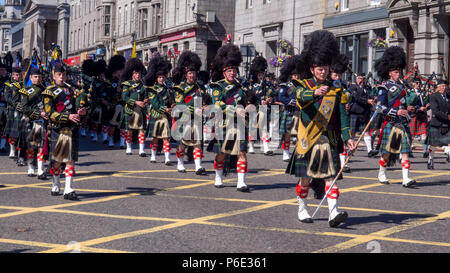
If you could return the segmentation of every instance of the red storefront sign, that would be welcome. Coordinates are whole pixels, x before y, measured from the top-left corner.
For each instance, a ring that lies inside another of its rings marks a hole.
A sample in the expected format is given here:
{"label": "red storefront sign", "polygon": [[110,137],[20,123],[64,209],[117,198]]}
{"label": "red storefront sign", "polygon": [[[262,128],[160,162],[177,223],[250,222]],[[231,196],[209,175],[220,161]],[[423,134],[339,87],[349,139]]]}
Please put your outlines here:
{"label": "red storefront sign", "polygon": [[188,29],[190,30],[186,30],[173,33],[164,35],[161,36],[160,42],[162,43],[166,43],[175,41],[187,38],[195,37],[196,35],[196,29]]}
{"label": "red storefront sign", "polygon": [[75,65],[79,65],[80,63],[81,57],[79,56],[71,58],[68,59],[64,59],[63,61],[68,65],[71,66]]}

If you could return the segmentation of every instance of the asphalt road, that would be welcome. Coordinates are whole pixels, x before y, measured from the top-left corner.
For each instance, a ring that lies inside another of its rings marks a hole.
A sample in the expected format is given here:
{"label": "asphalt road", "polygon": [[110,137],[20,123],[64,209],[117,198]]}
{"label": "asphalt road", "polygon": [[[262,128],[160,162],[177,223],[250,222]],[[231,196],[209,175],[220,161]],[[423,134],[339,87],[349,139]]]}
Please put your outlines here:
{"label": "asphalt road", "polygon": [[[209,171],[206,176],[195,176],[193,162],[185,164],[189,172],[185,174],[177,173],[176,166],[167,167],[163,164],[164,156],[159,154],[157,164],[151,164],[148,158],[138,157],[136,148],[133,156],[126,156],[124,150],[109,150],[99,143],[93,143],[87,138],[82,140],[80,156],[73,185],[79,196],[80,201],[66,201],[62,196],[54,197],[50,195],[51,181],[42,181],[26,176],[26,167],[19,168],[5,155],[0,155],[0,252],[9,253],[110,252],[165,253],[307,253],[313,252],[342,253],[359,253],[380,252],[385,253],[450,252],[450,164],[446,162],[443,154],[438,154],[435,163],[436,170],[426,170],[426,161],[418,151],[412,161],[411,177],[419,181],[414,188],[408,189],[401,187],[401,169],[399,165],[389,169],[390,186],[377,183],[378,158],[369,159],[363,146],[350,163],[352,172],[344,175],[345,179],[338,182],[341,193],[339,201],[340,209],[349,212],[349,218],[345,224],[333,229],[328,226],[328,206],[321,208],[313,224],[304,224],[297,221],[296,178],[283,173],[287,163],[282,162],[281,149],[272,156],[263,156],[259,150],[256,155],[249,155],[249,170],[247,182],[251,189],[250,194],[236,191],[236,174],[232,173],[225,180],[226,188],[214,189],[213,154],[205,152],[204,166]],[[309,203],[310,215],[315,210],[319,202],[310,192]]]}

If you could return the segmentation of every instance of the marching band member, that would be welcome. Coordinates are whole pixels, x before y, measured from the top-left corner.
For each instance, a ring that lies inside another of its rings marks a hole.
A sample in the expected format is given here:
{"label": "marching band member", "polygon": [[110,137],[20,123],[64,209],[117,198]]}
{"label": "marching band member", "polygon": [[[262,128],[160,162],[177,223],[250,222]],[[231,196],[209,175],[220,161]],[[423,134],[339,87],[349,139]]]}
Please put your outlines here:
{"label": "marching band member", "polygon": [[[247,89],[241,85],[237,79],[239,66],[242,61],[242,56],[238,47],[234,45],[228,44],[220,48],[217,53],[214,60],[214,66],[212,70],[212,78],[214,82],[210,84],[212,95],[212,102],[220,108],[227,116],[232,117],[235,122],[238,119],[245,120],[246,116],[246,111],[242,107],[247,107]],[[249,188],[245,183],[245,176],[248,171],[247,155],[248,137],[249,136],[237,129],[236,122],[233,128],[227,128],[227,121],[225,116],[221,125],[215,128],[222,130],[223,140],[216,131],[215,138],[210,142],[208,151],[213,151],[216,155],[214,163],[214,168],[216,172],[215,185],[216,188],[223,188],[223,180],[224,168],[229,169],[235,164],[229,163],[229,166],[225,166],[225,162],[227,155],[237,160],[236,166],[238,175],[237,190],[243,192],[248,192]]]}
{"label": "marching band member", "polygon": [[61,182],[60,184],[61,164],[66,163],[65,174],[65,182],[63,198],[67,200],[77,200],[78,198],[76,193],[72,187],[73,178],[75,174],[75,164],[78,160],[79,138],[79,131],[80,117],[86,115],[86,108],[81,108],[76,103],[76,97],[73,89],[66,84],[67,75],[65,67],[61,64],[58,64],[53,67],[53,77],[55,84],[50,86],[42,93],[45,113],[49,120],[51,131],[50,137],[51,147],[50,151],[52,163],[50,172],[53,176],[53,186],[51,192],[51,196],[58,196],[60,193]]}
{"label": "marching band member", "polygon": [[124,118],[124,104],[122,100],[122,92],[120,84],[121,83],[120,79],[122,74],[125,67],[126,61],[125,57],[118,55],[114,55],[109,61],[107,70],[106,75],[107,79],[111,86],[114,91],[110,99],[113,105],[115,105],[113,117],[110,119],[109,123],[111,127],[112,132],[110,132],[109,141],[109,147],[114,146],[114,133],[115,129],[120,130],[120,149],[125,148],[126,138],[126,132],[123,120]]}
{"label": "marching band member", "polygon": [[4,132],[3,133],[8,137],[8,141],[10,145],[10,151],[9,158],[13,159],[16,158],[16,146],[17,140],[19,136],[19,125],[21,117],[16,109],[17,105],[20,101],[21,96],[19,91],[23,88],[22,72],[20,68],[13,68],[12,72],[11,81],[5,83],[5,97],[7,104],[7,119]]}
{"label": "marching band member", "polygon": [[381,58],[376,63],[375,67],[379,76],[386,81],[385,85],[379,88],[378,101],[378,105],[382,106],[385,117],[382,140],[380,150],[382,156],[379,162],[380,168],[378,178],[380,183],[387,184],[389,183],[386,172],[388,166],[393,166],[401,153],[401,159],[403,182],[403,187],[410,187],[417,182],[409,178],[409,170],[411,166],[409,159],[410,148],[409,129],[409,118],[406,99],[407,91],[401,81],[402,70],[406,67],[406,55],[403,49],[396,46],[392,46],[387,49]]}
{"label": "marching band member", "polygon": [[448,81],[440,79],[437,84],[436,92],[430,95],[430,104],[432,116],[431,117],[427,144],[430,145],[430,150],[428,162],[428,169],[434,169],[434,151],[435,147],[440,147],[444,146],[447,159],[449,163],[450,153],[448,149],[450,144],[450,96],[448,92]]}
{"label": "marching band member", "polygon": [[297,131],[300,111],[296,103],[296,89],[300,84],[301,77],[300,72],[296,70],[296,65],[299,60],[300,55],[295,55],[288,59],[283,65],[280,72],[281,73],[279,78],[282,83],[280,89],[278,96],[278,101],[282,102],[284,106],[281,112],[280,127],[280,134],[282,137],[283,162],[289,162],[290,156],[290,152],[289,152],[291,140],[291,136],[297,136]]}
{"label": "marching band member", "polygon": [[339,212],[337,203],[340,193],[336,184],[331,188],[332,183],[340,167],[339,152],[343,150],[343,144],[341,140],[341,136],[347,146],[352,150],[356,148],[353,140],[350,135],[348,120],[345,109],[346,97],[338,80],[331,84],[327,82],[333,57],[339,54],[339,47],[336,39],[332,33],[322,30],[311,33],[306,39],[301,59],[297,64],[297,69],[310,75],[307,79],[301,81],[301,85],[296,89],[297,95],[297,103],[301,109],[301,113],[298,132],[298,141],[286,172],[299,178],[296,191],[299,204],[298,219],[304,223],[312,223],[313,221],[307,210],[306,200],[312,178],[324,179],[326,183],[325,191],[331,190],[327,197],[329,212],[329,227],[335,227],[346,221],[348,216],[347,212]]}
{"label": "marching band member", "polygon": [[150,61],[147,74],[144,79],[147,95],[150,101],[150,107],[148,132],[148,136],[153,138],[151,145],[151,163],[156,163],[156,156],[159,140],[163,139],[163,147],[165,158],[165,165],[170,166],[172,165],[170,158],[171,145],[169,140],[171,132],[171,122],[170,115],[175,103],[172,92],[166,84],[167,77],[172,67],[172,65],[161,56],[155,56]]}
{"label": "marching band member", "polygon": [[[198,55],[192,52],[186,51],[179,58],[177,67],[173,70],[173,79],[175,83],[180,82],[177,86],[174,87],[175,95],[175,101],[177,105],[183,105],[189,107],[189,113],[187,113],[191,118],[189,124],[182,128],[183,132],[177,148],[176,154],[178,162],[177,167],[178,171],[184,173],[186,172],[184,165],[184,158],[186,146],[193,147],[193,157],[195,165],[196,175],[204,175],[207,171],[201,165],[203,156],[202,145],[202,127],[203,123],[202,116],[202,108],[196,109],[194,101],[198,98],[201,98],[202,104],[201,106],[205,105],[203,101],[203,93],[200,85],[197,80],[197,76],[200,70],[202,64]],[[200,125],[194,122],[195,114],[200,119]]]}
{"label": "marching band member", "polygon": [[23,88],[19,92],[23,94],[21,102],[17,106],[17,111],[23,115],[21,140],[19,140],[20,148],[24,150],[27,161],[28,169],[28,176],[31,177],[35,176],[35,170],[34,161],[37,155],[38,175],[38,179],[46,180],[46,176],[44,172],[44,157],[42,150],[45,140],[46,128],[43,117],[41,114],[43,110],[43,106],[41,94],[45,88],[42,84],[42,71],[36,68],[32,68],[30,74],[32,85],[27,88]]}
{"label": "marching band member", "polygon": [[122,77],[122,99],[125,104],[124,110],[125,114],[125,125],[127,130],[126,143],[126,155],[132,155],[132,141],[133,131],[137,130],[139,134],[139,154],[142,158],[146,156],[144,148],[145,144],[145,121],[146,115],[145,110],[148,103],[147,94],[146,94],[144,85],[142,81],[142,76],[145,72],[145,68],[142,62],[138,58],[134,58],[127,61]]}

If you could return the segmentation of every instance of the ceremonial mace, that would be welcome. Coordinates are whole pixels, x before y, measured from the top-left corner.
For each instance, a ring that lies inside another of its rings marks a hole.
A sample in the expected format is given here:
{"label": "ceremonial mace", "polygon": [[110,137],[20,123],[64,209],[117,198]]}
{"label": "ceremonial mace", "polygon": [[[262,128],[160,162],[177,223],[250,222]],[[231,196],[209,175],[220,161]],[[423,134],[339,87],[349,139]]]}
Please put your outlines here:
{"label": "ceremonial mace", "polygon": [[[324,196],[321,201],[311,218],[314,218],[315,215],[318,211],[325,200],[332,189],[338,178],[341,174],[342,173],[344,168],[348,163],[354,152],[351,151],[348,157],[338,173],[335,177],[333,182]],[[369,128],[371,124],[377,115],[377,114],[382,113],[382,106],[379,105],[378,104],[374,113],[365,128],[363,132],[358,139],[355,145],[355,152],[365,133]]]}

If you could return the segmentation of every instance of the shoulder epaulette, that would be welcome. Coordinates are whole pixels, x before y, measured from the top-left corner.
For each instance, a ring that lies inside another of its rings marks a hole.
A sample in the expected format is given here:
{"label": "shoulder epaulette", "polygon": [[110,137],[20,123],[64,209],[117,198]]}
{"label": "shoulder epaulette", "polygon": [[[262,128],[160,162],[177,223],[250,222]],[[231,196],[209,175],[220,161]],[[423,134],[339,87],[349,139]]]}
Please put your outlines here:
{"label": "shoulder epaulette", "polygon": [[4,84],[11,88],[12,88],[12,86],[10,82],[5,82]]}
{"label": "shoulder epaulette", "polygon": [[130,82],[129,81],[125,81],[121,83],[123,84],[121,85],[132,86]]}
{"label": "shoulder epaulette", "polygon": [[55,97],[55,94],[48,88],[42,92],[41,95],[52,96],[50,97]]}

